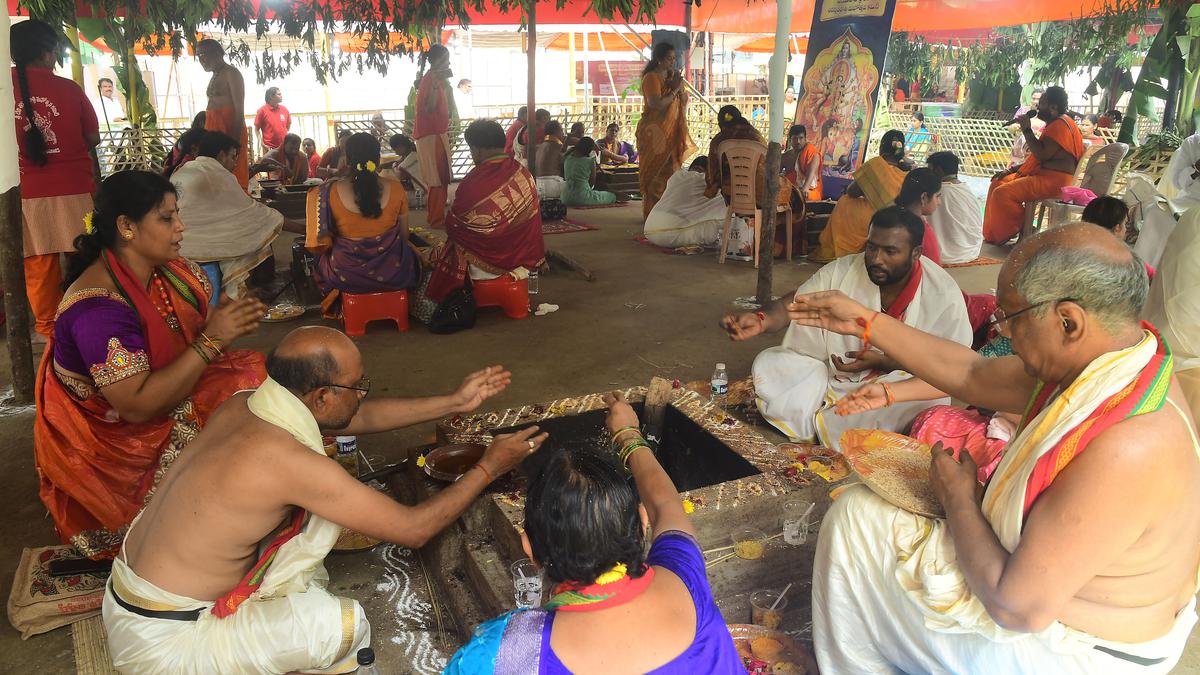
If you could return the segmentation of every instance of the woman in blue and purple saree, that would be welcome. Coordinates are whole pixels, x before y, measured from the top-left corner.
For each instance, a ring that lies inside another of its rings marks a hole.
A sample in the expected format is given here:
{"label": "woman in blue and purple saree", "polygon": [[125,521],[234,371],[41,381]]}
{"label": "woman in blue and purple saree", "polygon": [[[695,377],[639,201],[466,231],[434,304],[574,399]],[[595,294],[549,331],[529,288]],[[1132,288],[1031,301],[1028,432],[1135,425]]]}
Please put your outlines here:
{"label": "woman in blue and purple saree", "polygon": [[[540,608],[514,610],[479,626],[470,642],[451,658],[447,675],[536,673],[544,675],[561,675],[582,671],[615,673],[706,674],[745,673],[726,625],[713,599],[701,550],[679,494],[642,437],[636,413],[619,394],[608,395],[611,448],[546,447],[541,451],[553,453],[530,483],[526,498],[523,546],[553,586],[550,599]],[[657,534],[647,554],[644,545],[647,525]],[[631,473],[637,489],[628,482]]]}
{"label": "woman in blue and purple saree", "polygon": [[420,263],[416,250],[408,242],[407,197],[404,187],[397,181],[379,178],[380,145],[371,134],[359,133],[351,136],[346,143],[346,155],[351,177],[329,181],[308,191],[305,247],[318,256],[313,278],[323,295],[322,310],[328,318],[340,316],[340,293],[370,293],[416,288],[420,278]]}

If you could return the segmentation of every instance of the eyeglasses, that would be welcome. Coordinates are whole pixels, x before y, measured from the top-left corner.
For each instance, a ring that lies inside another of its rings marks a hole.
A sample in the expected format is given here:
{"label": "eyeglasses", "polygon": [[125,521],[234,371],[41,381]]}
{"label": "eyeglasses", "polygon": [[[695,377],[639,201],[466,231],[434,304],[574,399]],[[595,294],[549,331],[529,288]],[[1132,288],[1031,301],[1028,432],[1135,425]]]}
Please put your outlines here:
{"label": "eyeglasses", "polygon": [[368,395],[370,390],[371,382],[369,377],[364,376],[357,382],[353,385],[341,385],[332,383],[320,385],[326,387],[352,390],[358,392],[364,397]]}
{"label": "eyeglasses", "polygon": [[1011,314],[1006,314],[1003,310],[998,308],[995,312],[996,319],[986,324],[985,329],[989,331],[993,328],[1002,329],[1006,323],[1011,321],[1017,317],[1040,307],[1053,303],[1055,304],[1063,302],[1077,302],[1077,300],[1070,298],[1062,298],[1054,300],[1048,300],[1032,304]]}

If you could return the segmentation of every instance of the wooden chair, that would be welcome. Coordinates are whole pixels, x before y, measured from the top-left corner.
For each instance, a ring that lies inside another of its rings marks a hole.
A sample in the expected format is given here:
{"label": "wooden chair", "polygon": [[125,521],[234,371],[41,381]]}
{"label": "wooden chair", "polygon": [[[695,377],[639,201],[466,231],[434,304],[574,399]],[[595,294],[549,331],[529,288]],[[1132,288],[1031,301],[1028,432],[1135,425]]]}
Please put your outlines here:
{"label": "wooden chair", "polygon": [[[708,159],[719,162],[718,167],[720,173],[728,165],[730,190],[729,203],[723,224],[717,262],[724,264],[730,234],[732,219],[735,215],[746,218],[753,218],[754,248],[754,268],[759,266],[762,210],[757,207],[757,176],[765,164],[766,146],[754,140],[726,140],[718,148],[718,157]],[[776,213],[785,215],[786,239],[786,259],[790,262],[792,258],[792,212],[790,206],[778,205]]]}
{"label": "wooden chair", "polygon": [[[1129,145],[1122,143],[1110,143],[1086,155],[1086,165],[1079,178],[1072,184],[1090,191],[1099,196],[1107,195],[1111,189],[1119,167],[1129,150]],[[1063,224],[1079,217],[1082,213],[1084,207],[1063,203],[1057,198],[1049,198],[1026,203],[1025,221],[1021,234],[1022,239],[1045,226],[1050,227]]]}

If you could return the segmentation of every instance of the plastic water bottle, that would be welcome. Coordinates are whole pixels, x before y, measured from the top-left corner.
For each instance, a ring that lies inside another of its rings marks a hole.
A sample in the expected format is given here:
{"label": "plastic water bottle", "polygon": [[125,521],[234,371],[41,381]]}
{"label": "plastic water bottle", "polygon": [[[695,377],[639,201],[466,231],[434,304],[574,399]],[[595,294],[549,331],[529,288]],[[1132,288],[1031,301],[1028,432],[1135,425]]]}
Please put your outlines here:
{"label": "plastic water bottle", "polygon": [[336,454],[335,459],[353,476],[357,477],[358,473],[357,440],[355,436],[338,436],[335,438],[336,448]]}
{"label": "plastic water bottle", "polygon": [[527,282],[528,280],[528,295],[537,295],[539,292],[539,271],[535,269],[530,271],[529,272]]}
{"label": "plastic water bottle", "polygon": [[358,667],[355,672],[358,675],[379,675],[380,671],[375,662],[375,654],[372,648],[362,648],[357,653],[357,659]]}
{"label": "plastic water bottle", "polygon": [[711,379],[711,401],[722,410],[725,410],[727,405],[727,397],[729,380],[725,363],[717,363]]}

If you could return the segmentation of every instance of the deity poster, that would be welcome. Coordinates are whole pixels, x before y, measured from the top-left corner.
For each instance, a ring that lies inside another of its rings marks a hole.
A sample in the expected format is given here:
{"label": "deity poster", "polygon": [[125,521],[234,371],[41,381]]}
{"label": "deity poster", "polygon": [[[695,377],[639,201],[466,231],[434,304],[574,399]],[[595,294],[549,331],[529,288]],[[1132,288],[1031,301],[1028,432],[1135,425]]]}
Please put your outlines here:
{"label": "deity poster", "polygon": [[809,140],[822,152],[824,183],[838,194],[854,172],[871,153],[868,142],[896,4],[896,0],[816,0],[795,122],[807,126]]}

